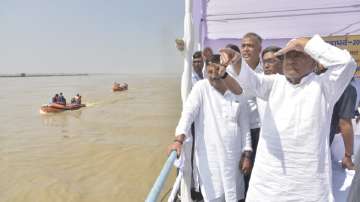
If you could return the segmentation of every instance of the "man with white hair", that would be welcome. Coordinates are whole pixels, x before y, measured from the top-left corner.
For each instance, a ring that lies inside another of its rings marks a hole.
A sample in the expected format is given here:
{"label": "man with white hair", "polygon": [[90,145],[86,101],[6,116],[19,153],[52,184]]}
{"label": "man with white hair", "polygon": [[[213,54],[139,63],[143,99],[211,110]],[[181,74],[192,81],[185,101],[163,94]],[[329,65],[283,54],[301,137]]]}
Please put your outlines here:
{"label": "man with white hair", "polygon": [[[333,202],[334,198],[332,193],[331,164],[329,144],[330,118],[335,104],[350,81],[356,68],[356,63],[348,51],[339,49],[326,43],[320,36],[316,35],[311,38],[302,38],[291,40],[286,46],[275,55],[284,54],[283,69],[284,75],[265,75],[255,73],[246,63],[242,63],[238,80],[245,93],[249,93],[268,101],[261,130],[256,159],[252,173],[246,200],[247,202],[278,201],[302,201]],[[237,62],[235,58],[240,58],[236,52],[224,48],[221,52],[224,64]],[[324,65],[328,70],[321,76],[316,76],[313,72],[316,62]]]}
{"label": "man with white hair", "polygon": [[[253,32],[249,32],[242,37],[240,49],[241,55],[244,60],[251,69],[258,73],[263,73],[263,68],[260,62],[260,53],[262,48],[261,43],[262,45],[262,38],[257,34]],[[249,113],[250,120],[251,134],[253,154],[252,157],[253,162],[255,162],[256,156],[256,152],[259,138],[260,128],[261,122],[259,113],[258,108],[257,100],[255,96],[251,96],[247,95],[248,103],[250,107],[250,115]],[[246,193],[248,188],[250,177],[251,177],[251,173],[244,176],[245,182],[245,191]]]}

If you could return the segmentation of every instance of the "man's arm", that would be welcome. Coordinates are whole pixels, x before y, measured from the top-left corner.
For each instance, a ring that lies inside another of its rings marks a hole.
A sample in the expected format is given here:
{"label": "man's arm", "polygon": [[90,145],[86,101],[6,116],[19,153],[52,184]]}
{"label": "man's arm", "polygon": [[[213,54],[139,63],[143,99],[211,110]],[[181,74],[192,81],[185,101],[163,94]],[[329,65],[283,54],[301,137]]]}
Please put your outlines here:
{"label": "man's arm", "polygon": [[243,89],[246,94],[254,95],[255,96],[267,101],[274,82],[276,78],[277,75],[265,75],[257,73],[250,68],[246,62],[242,62],[241,69],[237,79],[240,85]]}
{"label": "man's arm", "polygon": [[346,119],[340,118],[339,123],[339,128],[342,135],[345,149],[345,154],[342,160],[342,167],[344,168],[351,169],[355,169],[355,167],[352,161],[351,157],[353,154],[353,148],[354,136],[352,123],[351,119]]}
{"label": "man's arm", "polygon": [[[237,85],[234,84],[233,81],[229,81],[233,85],[233,89],[231,90],[234,94],[238,94],[233,92],[234,91],[239,87],[246,92],[249,92],[254,95],[260,97],[266,101],[271,90],[273,82],[274,82],[275,78],[273,75],[267,76],[260,74],[255,73],[248,65],[246,62],[242,61],[240,53],[228,48],[220,49],[221,59],[223,65],[227,66],[226,72],[236,79],[239,84]],[[239,76],[234,69],[233,65],[239,65],[240,71]]]}
{"label": "man's arm", "polygon": [[246,175],[250,174],[251,173],[252,165],[253,164],[251,156],[253,155],[252,152],[250,128],[250,117],[249,119],[250,112],[250,108],[247,102],[248,101],[244,99],[240,99],[239,101],[241,106],[238,120],[240,129],[240,131],[242,138],[242,152],[243,150],[240,160],[239,169]]}
{"label": "man's arm", "polygon": [[226,86],[233,94],[238,95],[242,94],[242,90],[243,91],[239,84],[236,80],[236,79],[233,78],[233,76],[229,76],[227,72],[225,74],[225,78],[223,78],[223,80]]}
{"label": "man's arm", "polygon": [[354,165],[351,158],[353,151],[354,133],[352,123],[352,118],[354,118],[355,112],[356,99],[357,95],[356,90],[352,85],[348,85],[347,87],[338,101],[335,106],[336,108],[337,106],[337,114],[339,118],[339,121],[338,126],[342,135],[344,144],[345,152],[344,157],[342,160],[342,164],[344,168],[353,169]]}
{"label": "man's arm", "polygon": [[182,114],[181,112],[181,117],[176,128],[175,135],[174,143],[169,146],[168,151],[172,150],[176,150],[178,155],[180,155],[182,145],[186,138],[190,135],[189,133],[191,126],[195,119],[198,115],[202,104],[202,100],[201,87],[202,83],[201,81],[197,83],[196,83],[192,89],[183,107]]}
{"label": "man's arm", "polygon": [[345,155],[351,156],[353,153],[353,141],[354,135],[353,131],[352,120],[348,118],[340,118],[339,123],[339,128],[343,138],[345,149]]}
{"label": "man's arm", "polygon": [[321,78],[322,80],[326,95],[334,102],[338,100],[353,76],[357,65],[356,64],[353,58],[347,50],[342,50],[325,42],[319,35],[315,35],[305,44],[304,51],[308,54],[315,60],[326,68],[328,69]]}
{"label": "man's arm", "polygon": [[240,106],[239,111],[237,115],[237,122],[239,126],[241,138],[242,147],[242,151],[252,151],[252,145],[250,131],[251,122],[250,121],[250,115],[251,111],[246,98],[242,95],[240,96],[234,96],[234,99],[235,101],[240,103],[239,106]]}
{"label": "man's arm", "polygon": [[188,137],[189,136],[188,132],[190,129],[191,125],[194,121],[198,114],[202,105],[202,94],[201,89],[203,86],[203,81],[199,81],[199,82],[195,84],[190,93],[183,107],[183,108],[179,122],[176,128],[176,136],[183,134],[184,134]]}

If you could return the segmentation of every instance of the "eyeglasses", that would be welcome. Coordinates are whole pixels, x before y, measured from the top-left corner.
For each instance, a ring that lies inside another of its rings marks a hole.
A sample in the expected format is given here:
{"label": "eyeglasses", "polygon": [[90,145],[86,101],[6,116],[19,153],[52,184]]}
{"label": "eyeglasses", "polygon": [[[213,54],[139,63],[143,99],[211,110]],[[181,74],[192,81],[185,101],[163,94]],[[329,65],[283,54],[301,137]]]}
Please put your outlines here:
{"label": "eyeglasses", "polygon": [[200,60],[199,60],[193,60],[192,63],[198,63],[199,64],[204,62]]}

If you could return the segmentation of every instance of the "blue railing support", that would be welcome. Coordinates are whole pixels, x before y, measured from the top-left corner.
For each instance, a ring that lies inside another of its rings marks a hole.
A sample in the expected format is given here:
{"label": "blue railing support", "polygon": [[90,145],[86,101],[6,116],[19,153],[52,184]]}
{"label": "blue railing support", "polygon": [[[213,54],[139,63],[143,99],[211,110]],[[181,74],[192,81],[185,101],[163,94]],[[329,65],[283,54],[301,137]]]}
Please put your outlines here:
{"label": "blue railing support", "polygon": [[173,150],[170,154],[159,175],[154,184],[145,201],[148,202],[156,202],[157,199],[159,195],[170,172],[177,155],[175,150]]}

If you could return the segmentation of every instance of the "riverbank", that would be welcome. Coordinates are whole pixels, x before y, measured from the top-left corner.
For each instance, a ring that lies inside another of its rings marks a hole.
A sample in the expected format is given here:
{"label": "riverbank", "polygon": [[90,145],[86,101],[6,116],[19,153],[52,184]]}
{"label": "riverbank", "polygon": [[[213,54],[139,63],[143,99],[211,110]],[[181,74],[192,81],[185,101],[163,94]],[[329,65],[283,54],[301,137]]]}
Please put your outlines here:
{"label": "riverbank", "polygon": [[68,73],[62,73],[46,74],[32,74],[20,73],[18,74],[0,74],[0,77],[42,77],[59,76],[87,76],[90,74],[81,73],[75,74],[77,73],[66,74]]}

